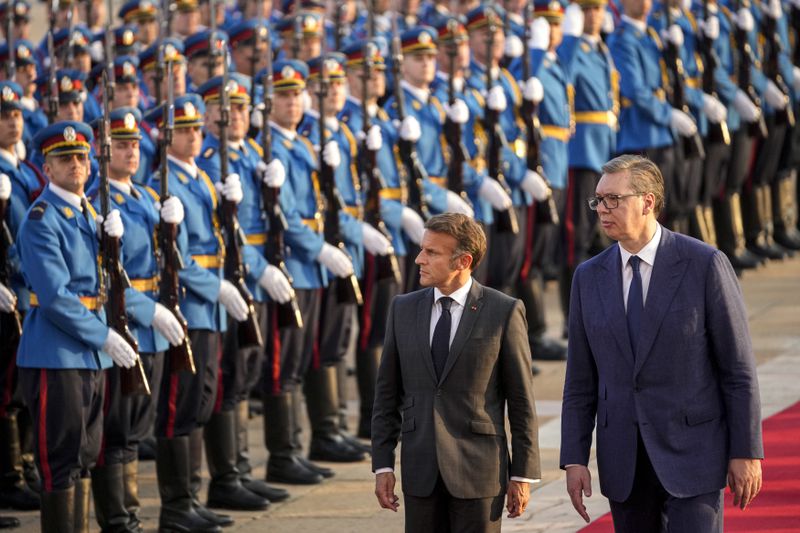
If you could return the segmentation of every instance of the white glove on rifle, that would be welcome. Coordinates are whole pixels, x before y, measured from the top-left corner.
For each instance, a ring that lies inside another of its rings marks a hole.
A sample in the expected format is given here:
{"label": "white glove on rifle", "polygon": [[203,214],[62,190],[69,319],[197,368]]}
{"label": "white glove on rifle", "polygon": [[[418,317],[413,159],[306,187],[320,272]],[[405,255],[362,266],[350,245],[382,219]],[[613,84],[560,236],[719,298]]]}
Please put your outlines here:
{"label": "white glove on rifle", "polygon": [[486,177],[483,181],[478,191],[478,195],[489,202],[495,210],[502,211],[512,207],[513,203],[511,198],[501,185],[496,180]]}
{"label": "white glove on rifle", "polygon": [[328,243],[324,243],[317,257],[317,261],[327,268],[337,277],[343,278],[352,275],[354,271],[353,265],[351,260],[346,253],[342,252],[339,248]]}
{"label": "white glove on rifle", "polygon": [[669,42],[678,48],[682,47],[684,42],[684,37],[683,32],[681,28],[678,24],[673,24],[666,29],[662,29],[661,34],[662,39]]}
{"label": "white glove on rifle", "polygon": [[727,113],[726,107],[714,96],[703,93],[703,110],[710,122],[717,124],[725,120]]}
{"label": "white glove on rifle", "polygon": [[695,121],[691,116],[679,109],[673,108],[670,119],[671,125],[681,136],[686,136],[686,137],[694,135],[697,131],[697,127]]}
{"label": "white glove on rifle", "polygon": [[421,241],[424,231],[424,221],[418,213],[409,207],[403,207],[401,214],[401,225],[403,230],[412,242],[418,245]]}
{"label": "white glove on rifle", "polygon": [[184,219],[185,214],[183,204],[177,196],[171,196],[163,202],[160,211],[161,219],[164,223],[171,224],[180,224]]}
{"label": "white glove on rifle", "polygon": [[766,6],[766,14],[777,21],[782,15],[782,7],[781,0],[770,0]]}
{"label": "white glove on rifle", "polygon": [[410,115],[404,119],[399,128],[399,134],[402,139],[406,141],[415,142],[421,137],[421,127],[417,119]]}
{"label": "white glove on rifle", "polygon": [[446,112],[449,119],[456,124],[465,124],[469,118],[469,110],[463,99],[456,98],[452,106],[446,104],[445,107]]}
{"label": "white glove on rifle", "polygon": [[253,109],[250,115],[250,126],[257,129],[262,129],[263,125],[263,115],[264,103],[258,103]]}
{"label": "white glove on rifle", "polygon": [[216,188],[219,194],[226,200],[237,204],[241,202],[243,198],[243,192],[239,175],[235,173],[230,173],[224,183],[221,181],[216,183]]}
{"label": "white glove on rifle", "polygon": [[531,25],[531,36],[529,42],[530,48],[534,50],[546,50],[549,48],[550,34],[550,23],[543,17],[536,17]]}
{"label": "white glove on rifle", "polygon": [[754,28],[755,22],[752,14],[748,8],[742,7],[737,12],[735,17],[735,21],[737,25],[742,31],[747,32],[751,32]]}
{"label": "white glove on rifle", "polygon": [[544,92],[543,86],[540,80],[535,77],[531,77],[525,82],[524,91],[524,98],[530,101],[534,104],[539,104],[543,100]]}
{"label": "white glove on rifle", "polygon": [[109,328],[107,338],[103,345],[102,350],[107,353],[118,366],[125,368],[132,368],[135,364],[137,360],[137,354],[122,336],[114,330]]}
{"label": "white glove on rifle", "polygon": [[529,193],[536,201],[545,201],[551,194],[550,187],[541,175],[535,171],[527,169],[525,177],[520,184],[520,188]]}
{"label": "white glove on rifle", "polygon": [[383,144],[382,133],[379,125],[375,124],[370,127],[367,133],[366,138],[366,145],[368,150],[375,152],[381,149]]}
{"label": "white glove on rifle", "polygon": [[96,218],[96,223],[99,234],[101,227],[103,233],[112,238],[121,238],[124,233],[124,227],[119,210],[113,209],[108,213],[108,217],[105,221],[103,216],[98,214]]}
{"label": "white glove on rifle", "polygon": [[155,303],[155,311],[152,323],[153,328],[165,338],[171,345],[176,346],[183,342],[185,335],[184,328],[172,312],[160,303]]}
{"label": "white glove on rifle", "polygon": [[259,284],[268,294],[271,299],[278,303],[285,303],[289,301],[295,293],[289,281],[280,269],[272,265],[268,265],[259,279]]}
{"label": "white glove on rifle", "polygon": [[757,107],[746,93],[740,89],[738,89],[733,102],[734,107],[740,115],[743,121],[750,123],[755,122],[760,117],[761,113],[760,109]]}
{"label": "white glove on rifle", "polygon": [[363,236],[363,243],[367,252],[374,256],[380,256],[387,255],[391,249],[391,243],[384,235],[384,234],[369,224],[363,222],[362,226]]}
{"label": "white glove on rifle", "polygon": [[329,140],[325,145],[322,152],[322,156],[325,163],[333,169],[336,169],[341,163],[341,155],[338,143],[333,140]]}
{"label": "white glove on rifle", "polygon": [[494,85],[487,95],[487,106],[492,110],[501,113],[507,108],[507,99],[503,87],[499,85]]}
{"label": "white glove on rifle", "polygon": [[562,29],[564,36],[580,37],[582,35],[584,26],[584,16],[583,9],[576,3],[570,3],[566,8],[562,24]]}
{"label": "white glove on rifle", "polygon": [[470,217],[474,217],[474,212],[471,206],[464,201],[461,196],[449,190],[446,193],[446,212],[458,213],[466,215]]}
{"label": "white glove on rifle", "polygon": [[781,110],[785,108],[787,104],[787,100],[786,96],[783,92],[772,80],[768,80],[767,83],[764,95],[766,102],[773,108],[777,110]]}
{"label": "white glove on rifle", "polygon": [[504,56],[508,58],[517,58],[521,56],[524,51],[524,47],[522,42],[518,36],[511,34],[506,37],[504,48]]}
{"label": "white glove on rifle", "polygon": [[13,312],[16,307],[17,299],[15,293],[7,287],[4,284],[0,283],[0,311],[7,313]]}
{"label": "white glove on rifle", "polygon": [[698,22],[699,28],[703,30],[705,37],[713,41],[718,38],[720,29],[718,17],[714,16],[709,16],[706,20],[701,20]]}
{"label": "white glove on rifle", "polygon": [[6,174],[0,174],[0,200],[9,200],[11,193],[11,184],[10,177]]}
{"label": "white glove on rifle", "polygon": [[272,159],[269,164],[259,161],[257,168],[261,175],[263,183],[268,187],[279,188],[283,185],[286,179],[286,174],[284,166],[279,159]]}
{"label": "white glove on rifle", "polygon": [[236,287],[232,283],[227,280],[223,279],[220,284],[220,288],[218,296],[218,301],[233,318],[238,322],[242,322],[247,319],[249,312],[248,306]]}

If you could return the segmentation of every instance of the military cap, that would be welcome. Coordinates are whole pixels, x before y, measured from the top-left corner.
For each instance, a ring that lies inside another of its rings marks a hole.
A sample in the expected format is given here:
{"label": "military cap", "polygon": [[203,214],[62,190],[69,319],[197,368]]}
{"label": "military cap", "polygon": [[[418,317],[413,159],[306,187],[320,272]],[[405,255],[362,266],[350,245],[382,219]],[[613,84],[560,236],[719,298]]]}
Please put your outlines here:
{"label": "military cap", "polygon": [[48,126],[40,130],[33,138],[33,144],[44,156],[53,155],[88,154],[93,140],[92,128],[82,122],[68,121],[63,121]]}
{"label": "military cap", "polygon": [[[187,58],[191,59],[195,57],[204,56],[209,54],[209,38],[212,30],[206,29],[197,32],[185,39],[184,46],[184,52]],[[217,51],[221,52],[227,44],[228,40],[228,34],[220,30],[217,30],[214,41]]]}
{"label": "military cap", "polygon": [[[16,53],[15,58],[16,66],[36,64],[36,62],[33,54],[34,46],[29,40],[16,40],[14,43]],[[4,64],[8,62],[10,55],[9,56],[8,42],[5,42],[0,45],[0,63]]]}
{"label": "military cap", "polygon": [[269,36],[268,28],[265,22],[258,19],[249,19],[251,20],[242,21],[227,30],[231,47],[235,48],[240,45],[255,44],[256,36],[259,33],[262,40],[266,40]]}
{"label": "military cap", "polygon": [[[167,38],[163,40],[164,51],[163,60],[166,62],[184,62],[186,57],[183,55],[184,49],[184,44],[180,39],[174,38]],[[139,65],[141,70],[144,71],[155,69],[159,59],[159,43],[155,43],[139,54]]]}
{"label": "military cap", "polygon": [[[230,73],[228,85],[229,102],[234,103],[242,103],[249,104],[250,98],[251,81],[250,77],[239,73]],[[217,103],[220,99],[220,93],[223,86],[223,76],[216,76],[203,84],[199,87],[197,92],[201,95],[206,104],[212,102]]]}
{"label": "military cap", "polygon": [[558,0],[534,0],[534,15],[537,17],[542,17],[551,22],[559,22],[563,19],[564,13],[564,5]]}
{"label": "military cap", "polygon": [[[285,91],[297,89],[303,90],[306,86],[306,81],[309,75],[308,67],[304,62],[293,59],[276,61],[273,65],[273,87],[274,91]],[[262,69],[257,79],[263,79],[263,69]]]}
{"label": "military cap", "polygon": [[[114,51],[115,55],[127,55],[135,52],[136,40],[136,35],[137,29],[135,25],[129,24],[125,24],[114,29]],[[100,32],[97,37],[102,40],[104,37],[104,32]]]}
{"label": "military cap", "polygon": [[199,4],[197,0],[178,0],[175,2],[176,10],[180,12],[191,12],[195,11],[199,9]]}
{"label": "military cap", "polygon": [[285,37],[291,36],[295,33],[296,25],[299,25],[304,36],[323,36],[323,22],[321,14],[309,11],[302,11],[295,15],[287,15],[275,23],[275,30]]}
{"label": "military cap", "polygon": [[[203,125],[203,115],[205,111],[204,103],[202,99],[198,94],[189,93],[175,99],[174,104],[174,128],[199,127]],[[145,117],[146,122],[153,124],[158,128],[163,128],[166,120],[165,111],[166,105],[163,103],[149,111]]]}
{"label": "military cap", "polygon": [[346,62],[345,66],[348,68],[355,68],[363,66],[365,57],[365,53],[369,53],[373,63],[374,68],[384,71],[386,67],[385,60],[381,53],[379,43],[374,40],[363,40],[354,42],[344,47],[342,52],[346,58]]}
{"label": "military cap", "polygon": [[468,40],[468,35],[467,30],[462,20],[457,17],[444,17],[433,26],[437,31],[438,37],[438,41],[440,44],[456,42],[462,42]]}
{"label": "military cap", "polygon": [[498,6],[483,4],[469,11],[466,15],[466,29],[469,32],[485,27],[491,21],[499,28],[501,28],[504,16],[504,10]]}
{"label": "military cap", "polygon": [[[140,124],[142,120],[142,114],[137,108],[131,107],[121,107],[113,110],[109,113],[109,134],[112,139],[123,140],[140,140],[142,137],[140,129]],[[93,121],[92,126],[95,133],[98,133],[103,118],[100,117]]]}
{"label": "military cap", "polygon": [[[56,73],[56,83],[58,94],[58,99],[60,103],[75,102],[82,102],[85,98],[86,83],[87,77],[85,73],[81,71],[73,69],[59,69]],[[36,79],[37,89],[36,95],[39,100],[43,100],[49,95],[50,83],[49,76],[45,74]]]}
{"label": "military cap", "polygon": [[157,17],[158,9],[157,5],[151,0],[130,0],[121,6],[118,12],[118,16],[126,23],[130,23],[153,20]]}
{"label": "military cap", "polygon": [[312,58],[307,62],[309,73],[308,80],[320,78],[323,65],[324,65],[327,76],[330,80],[340,80],[345,78],[344,66],[346,58],[343,54],[336,52],[330,52],[323,55]]}
{"label": "military cap", "polygon": [[72,46],[74,52],[86,53],[90,53],[90,45],[93,40],[93,36],[90,30],[85,25],[81,24],[73,27],[72,33],[70,34],[69,28],[63,28],[57,31],[53,37],[54,49],[57,50],[66,46]]}
{"label": "military cap", "polygon": [[[301,11],[310,11],[318,13],[324,13],[326,9],[325,5],[323,2],[316,0],[300,0],[299,5]],[[298,2],[295,0],[281,0],[281,11],[286,14],[293,13]]]}
{"label": "military cap", "polygon": [[606,7],[608,4],[608,0],[576,0],[576,3],[583,8],[592,7]]}
{"label": "military cap", "polygon": [[21,99],[23,95],[23,90],[18,84],[12,81],[0,81],[0,111],[22,110]]}
{"label": "military cap", "polygon": [[418,26],[405,31],[400,35],[402,54],[435,54],[437,51],[437,42],[436,44],[437,33],[434,29],[428,26]]}
{"label": "military cap", "polygon": [[138,74],[137,70],[139,66],[139,60],[137,56],[131,55],[123,55],[115,58],[114,63],[114,71],[115,81],[119,83],[138,83]]}
{"label": "military cap", "polygon": [[30,13],[31,5],[25,0],[14,0],[12,1],[8,0],[0,5],[0,20],[5,21],[7,16],[7,12],[10,3],[12,5],[14,22],[18,23],[24,21],[26,22],[30,20]]}

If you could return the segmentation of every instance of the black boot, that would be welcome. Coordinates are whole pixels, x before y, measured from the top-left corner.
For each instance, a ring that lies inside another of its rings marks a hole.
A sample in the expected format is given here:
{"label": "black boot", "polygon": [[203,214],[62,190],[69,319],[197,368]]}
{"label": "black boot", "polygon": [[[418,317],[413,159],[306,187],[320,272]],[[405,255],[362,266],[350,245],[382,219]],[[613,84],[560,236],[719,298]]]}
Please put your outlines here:
{"label": "black boot", "polygon": [[141,461],[150,461],[155,460],[156,456],[156,438],[153,436],[148,436],[143,439],[139,442],[138,451],[138,459]]}
{"label": "black boot", "polygon": [[309,460],[337,462],[358,462],[364,460],[365,456],[363,452],[352,447],[341,435],[339,429],[337,374],[335,366],[322,365],[319,369],[311,369],[307,372],[304,387],[306,398],[306,405],[312,429],[312,436],[309,454]]}
{"label": "black boot", "polygon": [[75,486],[68,489],[49,492],[44,492],[41,497],[41,506],[40,521],[42,533],[71,533],[75,532],[74,524],[75,508]]}
{"label": "black boot", "polygon": [[129,519],[124,500],[124,477],[122,464],[113,464],[93,468],[91,475],[91,484],[94,500],[95,516],[102,533],[119,533],[132,531],[128,528]]}
{"label": "black boot", "polygon": [[291,392],[282,392],[278,395],[266,394],[263,401],[264,421],[264,433],[265,443],[269,453],[269,459],[267,465],[267,481],[291,484],[299,484],[304,485],[320,483],[323,478],[321,474],[312,471],[302,464],[294,451],[293,402],[293,396]]}
{"label": "black boot", "polygon": [[40,499],[38,495],[29,489],[24,479],[19,433],[16,413],[11,412],[0,418],[0,507],[21,510],[38,510],[40,506]]}
{"label": "black boot", "polygon": [[[137,533],[142,533],[143,529],[139,516],[141,506],[138,493],[138,460],[134,460],[123,465],[124,504],[128,514],[128,526],[130,531]],[[155,458],[155,446],[153,446],[153,453]]]}
{"label": "black boot", "polygon": [[266,510],[269,505],[269,501],[245,488],[239,480],[239,473],[236,467],[236,455],[235,412],[231,410],[223,410],[213,414],[210,420],[204,429],[204,435],[206,454],[211,480],[209,484],[207,506],[213,508],[248,511]]}
{"label": "black boot", "polygon": [[91,478],[87,477],[78,479],[75,484],[74,501],[74,533],[89,533],[89,520],[91,492]]}
{"label": "black boot", "polygon": [[725,253],[735,270],[753,269],[758,267],[763,260],[749,252],[745,245],[745,240],[740,199],[738,192],[714,200],[713,212],[719,249]]}
{"label": "black boot", "polygon": [[800,232],[797,227],[798,220],[797,187],[797,170],[791,170],[772,185],[772,195],[775,225],[774,238],[781,246],[791,250],[800,250]]}
{"label": "black boot", "polygon": [[755,186],[744,199],[746,229],[747,247],[752,253],[765,258],[778,260],[786,258],[786,251],[776,246],[772,240],[768,225],[771,225],[772,212],[765,209],[769,206],[765,199],[765,191],[769,194],[769,186]]}
{"label": "black boot", "polygon": [[202,482],[201,470],[202,466],[203,450],[203,428],[197,428],[189,434],[189,461],[190,467],[189,482],[189,486],[191,493],[193,506],[196,512],[203,518],[208,521],[221,527],[227,527],[234,524],[233,518],[228,515],[218,514],[212,511],[202,504],[199,498],[199,494]]}
{"label": "black boot", "polygon": [[237,403],[236,416],[237,466],[239,473],[239,478],[243,486],[252,492],[272,502],[279,502],[288,499],[289,495],[288,491],[277,487],[272,486],[261,480],[253,478],[249,455],[248,440],[249,410],[249,402],[247,400]]}
{"label": "black boot", "polygon": [[301,440],[302,434],[302,419],[307,416],[306,401],[303,392],[300,388],[295,388],[292,392],[292,409],[293,419],[292,444],[295,455],[300,463],[308,469],[323,476],[327,479],[334,477],[335,473],[332,469],[325,467],[311,461],[305,457]]}
{"label": "black boot", "polygon": [[7,529],[18,528],[21,524],[17,518],[13,517],[0,516],[0,529]]}
{"label": "black boot", "polygon": [[374,346],[357,352],[356,368],[359,397],[359,421],[357,434],[358,438],[371,439],[371,425],[372,411],[374,400],[375,386],[382,348],[381,346]]}
{"label": "black boot", "polygon": [[794,250],[785,248],[776,242],[774,238],[775,229],[771,187],[768,184],[762,187],[761,197],[763,216],[764,217],[765,237],[768,246],[784,257],[790,257],[794,256]]}
{"label": "black boot", "polygon": [[190,484],[189,437],[182,436],[170,439],[162,438],[157,439],[157,458],[156,462],[157,478],[161,503],[159,518],[159,532],[202,533],[218,533],[222,530],[217,524],[210,522],[198,514],[194,508]]}

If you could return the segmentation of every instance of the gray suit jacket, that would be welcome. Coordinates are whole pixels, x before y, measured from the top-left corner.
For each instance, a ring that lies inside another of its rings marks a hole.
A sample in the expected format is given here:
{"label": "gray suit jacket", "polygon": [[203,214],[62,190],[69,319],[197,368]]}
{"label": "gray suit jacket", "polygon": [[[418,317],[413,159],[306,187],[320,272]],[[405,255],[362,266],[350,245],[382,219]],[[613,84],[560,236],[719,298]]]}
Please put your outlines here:
{"label": "gray suit jacket", "polygon": [[631,350],[622,295],[621,256],[616,244],[577,268],[573,282],[570,308],[569,351],[562,411],[561,464],[588,464],[593,428],[597,419],[597,456],[602,494],[615,501],[627,500],[632,487],[637,451],[637,427],[659,480],[672,496],[686,498],[724,488],[729,458],[763,458],[758,387],[746,311],[737,279],[725,255],[697,240],[663,229],[650,281],[637,351]]}
{"label": "gray suit jacket", "polygon": [[[402,432],[402,484],[404,493],[424,498],[432,494],[439,472],[449,492],[458,499],[495,497],[504,491],[509,476],[540,478],[537,426],[532,381],[531,361],[524,310],[522,303],[474,281],[440,380],[436,381],[429,340],[433,292],[432,287],[396,297],[392,304],[377,382],[372,425],[373,469],[395,466],[395,449]],[[504,422],[507,403],[511,432],[511,459],[509,455]]]}

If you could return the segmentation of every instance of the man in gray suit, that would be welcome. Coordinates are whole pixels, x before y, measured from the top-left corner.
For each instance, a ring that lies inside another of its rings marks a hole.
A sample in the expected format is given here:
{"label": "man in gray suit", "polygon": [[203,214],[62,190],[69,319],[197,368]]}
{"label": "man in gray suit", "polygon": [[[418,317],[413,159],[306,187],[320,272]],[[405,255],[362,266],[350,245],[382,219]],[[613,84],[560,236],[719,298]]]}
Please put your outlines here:
{"label": "man in gray suit", "polygon": [[588,463],[593,429],[597,421],[597,454],[601,492],[609,498],[616,532],[721,532],[723,523],[722,491],[727,483],[734,495],[734,503],[744,509],[760,490],[762,447],[759,393],[745,307],[734,271],[723,253],[703,243],[660,227],[656,219],[664,204],[663,178],[657,166],[645,158],[625,155],[608,162],[589,206],[597,211],[602,228],[609,237],[619,242],[577,268],[572,287],[569,330],[569,350],[562,411],[561,467],[567,470],[567,489],[576,510],[589,522],[582,497],[592,495]]}
{"label": "man in gray suit", "polygon": [[[527,327],[522,303],[475,281],[470,275],[486,252],[486,238],[478,223],[464,215],[449,213],[432,217],[427,223],[417,259],[422,290],[396,297],[392,305],[376,387],[372,426],[373,468],[376,474],[376,495],[382,508],[397,511],[398,499],[394,492],[395,448],[402,433],[402,478],[407,532],[499,532],[504,494],[510,517],[520,516],[529,501],[529,483],[540,479],[540,462]],[[511,458],[508,449],[505,427],[506,405],[510,424]]]}

